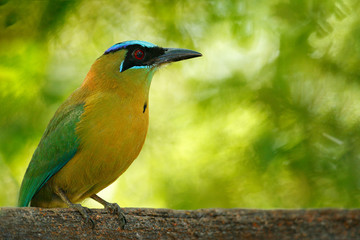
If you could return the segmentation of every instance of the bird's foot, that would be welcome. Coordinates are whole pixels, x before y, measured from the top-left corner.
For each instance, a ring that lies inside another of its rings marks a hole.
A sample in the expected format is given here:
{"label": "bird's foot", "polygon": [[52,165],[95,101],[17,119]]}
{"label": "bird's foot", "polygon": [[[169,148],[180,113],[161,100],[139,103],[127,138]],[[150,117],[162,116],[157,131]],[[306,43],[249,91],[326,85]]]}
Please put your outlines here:
{"label": "bird's foot", "polygon": [[71,204],[70,207],[73,208],[74,208],[79,211],[79,212],[82,216],[84,219],[86,224],[90,224],[92,229],[96,228],[95,227],[95,223],[93,219],[91,219],[88,213],[89,212],[91,212],[89,208],[84,207],[80,204]]}
{"label": "bird's foot", "polygon": [[69,206],[67,207],[73,208],[79,211],[80,215],[81,214],[85,221],[85,223],[90,223],[93,230],[95,227],[95,223],[90,217],[87,212],[91,212],[89,208],[84,207],[80,204],[75,204],[70,201],[67,196],[65,192],[65,191],[60,188],[56,187],[55,189],[55,193]]}
{"label": "bird's foot", "polygon": [[127,222],[126,218],[124,213],[120,207],[117,203],[106,203],[105,206],[105,210],[106,210],[112,214],[118,215],[120,219],[120,226],[123,230]]}
{"label": "bird's foot", "polygon": [[122,210],[118,204],[114,203],[110,203],[106,201],[100,197],[95,194],[91,196],[91,198],[103,205],[105,209],[106,210],[112,214],[115,214],[119,216],[120,222],[120,226],[123,230],[127,222],[124,214]]}

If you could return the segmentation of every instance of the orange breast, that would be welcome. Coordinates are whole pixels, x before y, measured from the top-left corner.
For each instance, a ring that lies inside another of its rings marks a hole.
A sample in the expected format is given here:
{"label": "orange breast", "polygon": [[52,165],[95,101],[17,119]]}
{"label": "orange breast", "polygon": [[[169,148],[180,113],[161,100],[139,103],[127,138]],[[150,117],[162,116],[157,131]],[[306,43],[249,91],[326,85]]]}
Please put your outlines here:
{"label": "orange breast", "polygon": [[144,106],[148,101],[148,89],[144,89],[145,92],[140,92],[125,96],[120,96],[116,91],[94,94],[87,99],[83,116],[77,127],[77,131],[80,141],[80,146],[77,153],[51,180],[52,186],[57,186],[66,191],[69,199],[73,202],[77,202],[98,192],[117,179],[130,165],[139,154],[145,141],[148,127],[148,109],[144,110]]}

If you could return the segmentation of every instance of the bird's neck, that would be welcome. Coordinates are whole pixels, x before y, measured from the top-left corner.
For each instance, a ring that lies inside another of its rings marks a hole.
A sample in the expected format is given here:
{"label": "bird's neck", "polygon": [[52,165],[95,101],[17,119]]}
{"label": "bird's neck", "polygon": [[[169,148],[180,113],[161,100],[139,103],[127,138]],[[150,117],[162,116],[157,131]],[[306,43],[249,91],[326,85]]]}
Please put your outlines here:
{"label": "bird's neck", "polygon": [[85,79],[81,87],[81,88],[86,89],[90,92],[94,93],[105,92],[112,92],[117,94],[123,97],[130,97],[141,96],[141,98],[148,98],[149,90],[151,82],[154,72],[154,70],[140,70],[130,69],[123,73],[118,72],[118,67],[119,63],[108,62],[104,63],[99,60],[97,60],[92,66]]}

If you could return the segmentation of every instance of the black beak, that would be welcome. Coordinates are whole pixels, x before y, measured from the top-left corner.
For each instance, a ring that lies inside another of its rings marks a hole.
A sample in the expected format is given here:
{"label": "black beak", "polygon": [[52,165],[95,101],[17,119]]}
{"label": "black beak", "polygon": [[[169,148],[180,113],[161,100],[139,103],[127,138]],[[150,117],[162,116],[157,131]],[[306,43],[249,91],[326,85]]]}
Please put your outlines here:
{"label": "black beak", "polygon": [[179,61],[192,58],[198,57],[202,56],[202,54],[198,52],[192,50],[177,48],[164,48],[165,52],[161,55],[154,59],[154,63],[157,65],[161,65],[161,64]]}

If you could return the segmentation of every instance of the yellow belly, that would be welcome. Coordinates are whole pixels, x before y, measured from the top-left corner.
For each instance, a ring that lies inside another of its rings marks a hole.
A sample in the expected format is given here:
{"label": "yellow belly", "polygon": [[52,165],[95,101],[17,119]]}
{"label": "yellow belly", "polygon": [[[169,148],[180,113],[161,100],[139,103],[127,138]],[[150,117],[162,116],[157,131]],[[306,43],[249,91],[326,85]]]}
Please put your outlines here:
{"label": "yellow belly", "polygon": [[[143,99],[131,98],[121,98],[111,94],[107,94],[100,96],[94,96],[87,101],[82,118],[77,127],[77,134],[80,140],[80,146],[75,156],[57,173],[48,181],[40,191],[47,192],[58,187],[64,191],[71,202],[78,202],[98,192],[116,180],[130,165],[140,153],[146,137],[148,126],[148,109],[144,109],[144,104],[147,103],[147,96],[142,95]],[[53,194],[54,198],[49,202],[40,204],[43,206],[48,207],[66,206],[63,202]]]}

